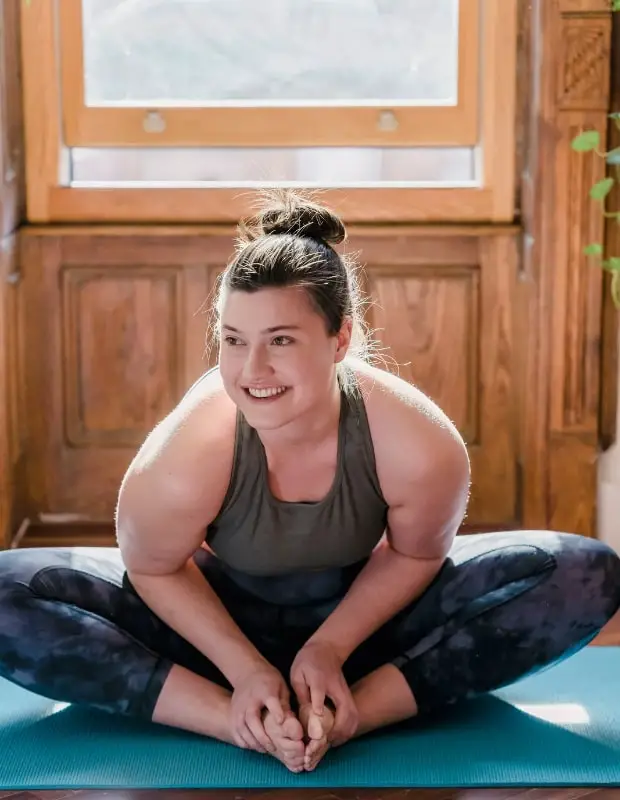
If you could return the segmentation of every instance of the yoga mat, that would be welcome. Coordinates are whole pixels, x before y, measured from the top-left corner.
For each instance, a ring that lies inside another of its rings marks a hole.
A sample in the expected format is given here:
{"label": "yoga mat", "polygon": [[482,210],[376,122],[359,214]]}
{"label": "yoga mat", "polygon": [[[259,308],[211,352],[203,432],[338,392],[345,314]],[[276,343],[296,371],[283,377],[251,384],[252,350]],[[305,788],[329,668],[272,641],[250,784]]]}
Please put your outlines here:
{"label": "yoga mat", "polygon": [[244,751],[189,732],[48,700],[0,679],[0,789],[50,789],[192,788],[201,789],[394,787],[595,786],[620,784],[620,648],[589,647],[561,663],[490,695],[461,703],[430,723],[410,723],[354,741],[328,754],[314,773],[292,774],[270,756]]}

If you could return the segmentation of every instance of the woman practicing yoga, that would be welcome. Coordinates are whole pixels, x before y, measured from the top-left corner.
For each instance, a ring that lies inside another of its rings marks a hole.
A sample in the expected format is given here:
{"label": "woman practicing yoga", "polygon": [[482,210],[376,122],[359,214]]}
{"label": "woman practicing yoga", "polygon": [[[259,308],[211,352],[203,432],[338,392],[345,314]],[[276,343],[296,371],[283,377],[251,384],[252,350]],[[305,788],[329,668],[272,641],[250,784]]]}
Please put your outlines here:
{"label": "woman practicing yoga", "polygon": [[417,388],[367,361],[354,271],[332,246],[345,238],[343,223],[330,211],[292,192],[273,193],[250,227],[242,225],[239,245],[221,280],[215,309],[219,348],[219,365],[205,374],[148,437],[123,478],[117,509],[117,548],[39,548],[0,553],[0,675],[46,697],[149,719],[278,757],[291,771],[312,770],[330,747],[414,715],[427,715],[459,701],[506,685],[569,656],[590,642],[620,606],[620,558],[604,543],[573,534],[538,531],[504,532],[455,537],[466,512],[470,481],[469,459],[460,435],[445,414]]}

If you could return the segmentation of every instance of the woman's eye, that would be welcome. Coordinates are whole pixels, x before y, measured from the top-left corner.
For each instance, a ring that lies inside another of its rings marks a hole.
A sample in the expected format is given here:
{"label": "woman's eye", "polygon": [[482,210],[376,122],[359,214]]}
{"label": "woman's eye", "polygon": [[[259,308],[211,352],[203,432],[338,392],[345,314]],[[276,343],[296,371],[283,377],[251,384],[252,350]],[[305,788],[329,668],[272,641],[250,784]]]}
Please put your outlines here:
{"label": "woman's eye", "polygon": [[273,343],[277,346],[281,346],[289,344],[293,341],[290,337],[286,336],[278,336],[273,339]]}
{"label": "woman's eye", "polygon": [[232,336],[228,336],[224,338],[224,342],[229,345],[234,346],[238,345],[241,341],[237,338]]}

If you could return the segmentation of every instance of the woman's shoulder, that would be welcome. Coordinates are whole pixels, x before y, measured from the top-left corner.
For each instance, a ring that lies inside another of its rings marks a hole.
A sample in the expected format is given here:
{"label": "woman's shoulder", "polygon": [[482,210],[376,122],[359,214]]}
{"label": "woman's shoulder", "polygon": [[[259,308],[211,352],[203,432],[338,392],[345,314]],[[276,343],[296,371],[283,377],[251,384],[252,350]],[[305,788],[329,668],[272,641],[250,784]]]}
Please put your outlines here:
{"label": "woman's shoulder", "polygon": [[423,474],[430,463],[453,458],[460,461],[467,456],[465,443],[455,424],[438,404],[416,386],[392,372],[370,364],[354,363],[353,370],[357,384],[364,402],[380,479],[382,475],[399,461],[399,467]]}
{"label": "woman's shoulder", "polygon": [[177,477],[180,491],[191,491],[194,485],[199,486],[217,475],[223,475],[227,461],[232,465],[236,425],[236,407],[225,392],[218,370],[214,370],[207,373],[194,383],[168,415],[152,430],[138,452],[131,466],[131,472],[138,474],[151,473],[168,475],[172,481]]}

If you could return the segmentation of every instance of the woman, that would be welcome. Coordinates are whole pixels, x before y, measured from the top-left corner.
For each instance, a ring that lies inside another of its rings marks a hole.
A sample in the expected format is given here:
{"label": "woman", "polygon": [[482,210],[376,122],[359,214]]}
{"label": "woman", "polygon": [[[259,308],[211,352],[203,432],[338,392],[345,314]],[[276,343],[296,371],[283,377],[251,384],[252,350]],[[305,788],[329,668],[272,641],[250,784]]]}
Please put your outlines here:
{"label": "woman", "polygon": [[464,698],[491,691],[561,660],[590,642],[620,606],[620,560],[607,545],[577,535],[532,531],[455,537],[466,511],[470,478],[467,450],[455,427],[441,410],[413,386],[364,360],[364,340],[353,272],[331,246],[345,239],[343,223],[328,210],[289,192],[277,194],[257,217],[254,230],[243,225],[239,246],[223,277],[216,306],[220,363],[197,383],[146,439],[123,480],[117,509],[117,548],[47,548],[11,551],[0,554],[0,600],[6,612],[0,618],[0,672],[11,681],[50,698],[143,717],[277,756],[291,771],[314,769],[329,747],[414,715],[426,715]]}

